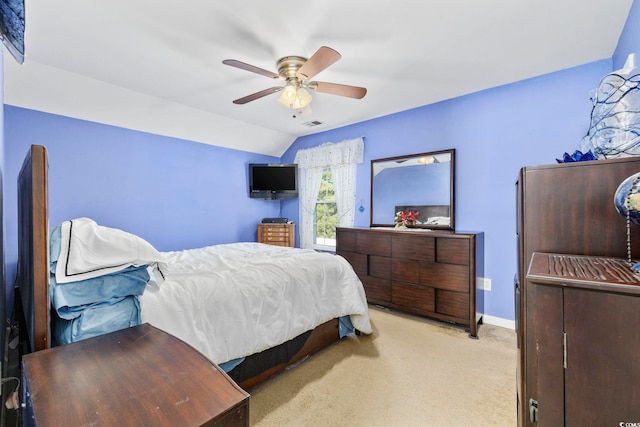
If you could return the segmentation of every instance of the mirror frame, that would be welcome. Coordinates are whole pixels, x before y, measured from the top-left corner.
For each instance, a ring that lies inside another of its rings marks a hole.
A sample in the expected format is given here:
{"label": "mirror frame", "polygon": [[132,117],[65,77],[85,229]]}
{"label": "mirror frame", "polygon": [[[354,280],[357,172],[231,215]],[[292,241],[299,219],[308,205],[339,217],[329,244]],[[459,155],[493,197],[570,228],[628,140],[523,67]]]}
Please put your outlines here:
{"label": "mirror frame", "polygon": [[374,213],[375,209],[374,192],[374,164],[378,163],[404,160],[446,154],[450,154],[451,157],[449,199],[450,201],[449,206],[450,220],[449,225],[426,225],[420,224],[415,226],[414,228],[441,230],[455,230],[455,149],[443,150],[414,154],[378,159],[371,160],[370,204],[370,227],[395,227],[395,223],[389,224],[374,223]]}

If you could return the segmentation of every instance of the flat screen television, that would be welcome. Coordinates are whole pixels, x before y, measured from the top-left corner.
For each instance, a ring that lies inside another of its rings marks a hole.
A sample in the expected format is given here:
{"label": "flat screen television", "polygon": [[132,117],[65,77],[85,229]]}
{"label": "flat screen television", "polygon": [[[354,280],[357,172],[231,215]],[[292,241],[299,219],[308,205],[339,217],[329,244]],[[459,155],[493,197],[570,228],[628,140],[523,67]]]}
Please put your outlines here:
{"label": "flat screen television", "polygon": [[249,194],[250,198],[277,199],[294,198],[298,196],[298,187],[297,183],[298,179],[298,171],[297,164],[249,164]]}

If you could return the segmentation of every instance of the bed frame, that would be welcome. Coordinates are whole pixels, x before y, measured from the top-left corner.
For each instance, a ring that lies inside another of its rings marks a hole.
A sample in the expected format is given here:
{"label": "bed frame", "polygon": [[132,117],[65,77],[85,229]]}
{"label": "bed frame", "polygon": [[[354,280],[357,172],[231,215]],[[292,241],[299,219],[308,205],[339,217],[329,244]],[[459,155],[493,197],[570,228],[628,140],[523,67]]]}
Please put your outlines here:
{"label": "bed frame", "polygon": [[[51,346],[50,317],[50,307],[48,287],[49,271],[48,239],[49,235],[48,210],[48,171],[47,152],[44,146],[32,145],[24,160],[18,179],[18,286],[16,294],[16,308],[23,313],[18,318],[21,334],[27,345],[23,346],[23,352],[31,352],[46,349]],[[339,339],[338,320],[334,319],[278,346],[250,356],[242,363],[228,373],[240,386],[246,389],[250,388]]]}

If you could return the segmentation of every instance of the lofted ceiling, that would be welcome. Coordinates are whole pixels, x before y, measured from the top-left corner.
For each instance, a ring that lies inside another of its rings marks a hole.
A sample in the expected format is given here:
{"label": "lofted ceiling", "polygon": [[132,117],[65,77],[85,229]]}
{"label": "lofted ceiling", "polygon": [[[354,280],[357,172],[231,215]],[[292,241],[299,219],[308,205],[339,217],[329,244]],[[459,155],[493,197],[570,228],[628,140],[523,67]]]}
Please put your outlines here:
{"label": "lofted ceiling", "polygon": [[[25,62],[21,66],[4,50],[4,98],[6,104],[198,142],[280,157],[296,138],[606,58],[612,56],[633,0],[401,0],[390,2],[360,0],[289,3],[254,0],[227,1],[193,0],[183,2],[163,0],[26,0]],[[221,64],[224,59],[234,59],[275,72],[278,58],[295,55],[309,58],[320,46],[328,46],[343,54],[341,59],[317,75],[315,80],[366,87],[369,93],[361,100],[312,91],[311,113],[297,115],[277,102],[278,93],[241,105],[234,105],[233,100],[283,83],[261,75]],[[309,122],[322,122],[312,128],[304,124]]]}

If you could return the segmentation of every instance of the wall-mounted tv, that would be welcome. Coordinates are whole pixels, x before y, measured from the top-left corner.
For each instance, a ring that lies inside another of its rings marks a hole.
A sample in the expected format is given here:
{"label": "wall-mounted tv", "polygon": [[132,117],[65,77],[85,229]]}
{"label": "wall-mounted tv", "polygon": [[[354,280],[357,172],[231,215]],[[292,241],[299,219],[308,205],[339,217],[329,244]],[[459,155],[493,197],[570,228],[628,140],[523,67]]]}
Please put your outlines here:
{"label": "wall-mounted tv", "polygon": [[250,198],[277,199],[294,198],[298,196],[298,187],[297,183],[298,179],[298,171],[297,164],[249,164],[249,194]]}

